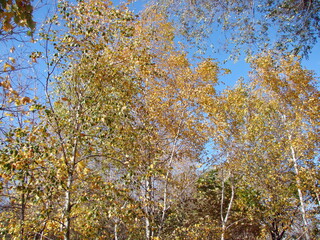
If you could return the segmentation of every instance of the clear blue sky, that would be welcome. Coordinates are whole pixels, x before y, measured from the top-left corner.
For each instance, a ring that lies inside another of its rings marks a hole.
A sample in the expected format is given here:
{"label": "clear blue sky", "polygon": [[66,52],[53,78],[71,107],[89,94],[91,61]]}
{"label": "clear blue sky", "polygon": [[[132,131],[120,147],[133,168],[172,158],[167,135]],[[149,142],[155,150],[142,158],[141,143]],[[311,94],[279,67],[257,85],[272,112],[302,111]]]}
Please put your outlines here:
{"label": "clear blue sky", "polygon": [[[248,77],[248,73],[250,69],[249,65],[242,59],[236,62],[229,61],[223,65],[223,61],[229,56],[226,54],[221,53],[217,54],[212,54],[210,48],[207,53],[203,56],[215,58],[219,62],[221,67],[227,68],[231,70],[231,74],[226,75],[222,76],[220,80],[226,84],[226,85],[221,86],[221,90],[226,86],[232,87],[238,79],[242,77],[246,79]],[[303,60],[303,66],[310,70],[315,70],[316,76],[320,77],[320,44],[318,43],[312,50],[312,54],[310,54],[309,58]],[[51,8],[39,5],[39,10],[35,11],[35,19],[38,23],[37,27],[39,28],[43,19],[47,16],[48,12],[53,12],[54,10],[55,1],[52,1],[50,7]],[[142,10],[144,5],[150,1],[146,0],[137,0],[130,5],[133,11],[137,13]],[[115,5],[120,4],[121,0],[114,1]],[[43,50],[43,47],[42,49],[36,46],[35,45],[36,49]],[[209,40],[212,42],[215,42],[214,38]]]}

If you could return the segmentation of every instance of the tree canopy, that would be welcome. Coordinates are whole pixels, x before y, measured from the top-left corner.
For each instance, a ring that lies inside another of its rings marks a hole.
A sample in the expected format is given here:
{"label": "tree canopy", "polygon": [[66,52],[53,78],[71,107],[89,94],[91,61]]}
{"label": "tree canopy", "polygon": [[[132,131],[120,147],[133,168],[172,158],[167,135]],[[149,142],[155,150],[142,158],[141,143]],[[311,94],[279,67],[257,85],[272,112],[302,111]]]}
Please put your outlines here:
{"label": "tree canopy", "polygon": [[17,26],[30,28],[30,30],[34,30],[35,28],[35,23],[33,20],[33,7],[30,0],[14,0],[16,1],[8,0],[2,0],[0,3],[0,11],[1,31],[8,32],[13,30]]}
{"label": "tree canopy", "polygon": [[295,55],[302,55],[306,56],[311,52],[312,48],[318,40],[320,36],[320,28],[319,24],[320,16],[320,2],[311,0],[278,0],[274,1],[266,0],[250,0],[246,1],[238,0],[219,1],[197,0],[156,0],[151,3],[150,8],[155,8],[159,11],[168,14],[169,19],[173,21],[177,27],[177,31],[184,36],[190,41],[200,44],[202,40],[210,38],[220,42],[234,56],[243,53],[252,55],[269,48],[274,48],[278,50],[290,51]]}
{"label": "tree canopy", "polygon": [[[285,37],[298,29],[294,24],[306,24],[305,32],[316,32],[317,1],[268,1],[266,5],[252,1],[162,1],[152,2],[138,14],[130,9],[132,2],[124,2],[117,5],[110,0],[83,0],[78,1],[60,1],[55,12],[33,34],[34,51],[18,59],[11,47],[2,56],[3,68],[0,72],[1,103],[0,110],[0,236],[4,239],[144,239],[149,240],[172,239],[273,239],[316,239],[320,237],[319,224],[320,189],[319,184],[319,96],[318,79],[314,72],[303,67],[297,53],[303,51],[309,52],[317,36],[309,36],[301,49],[297,48],[304,34]],[[180,40],[179,31],[196,43],[214,25],[221,26],[238,41],[242,35],[246,38],[228,50],[237,55],[237,47],[255,44],[264,51],[254,55],[244,49],[244,54],[250,54],[250,71],[247,78],[238,80],[235,85],[224,86],[223,77],[231,71],[223,68],[221,62],[209,54],[193,57],[193,44]],[[19,27],[33,29],[33,24],[14,20],[14,15],[27,10],[29,21],[33,19],[31,1],[2,1],[0,11],[8,32],[14,36],[14,21]],[[268,39],[261,39],[269,34],[267,27],[282,34],[281,38],[293,44],[273,50]],[[17,60],[26,62],[33,73],[18,68]],[[279,22],[279,28],[272,28],[271,22]],[[255,16],[267,21],[259,22]]]}

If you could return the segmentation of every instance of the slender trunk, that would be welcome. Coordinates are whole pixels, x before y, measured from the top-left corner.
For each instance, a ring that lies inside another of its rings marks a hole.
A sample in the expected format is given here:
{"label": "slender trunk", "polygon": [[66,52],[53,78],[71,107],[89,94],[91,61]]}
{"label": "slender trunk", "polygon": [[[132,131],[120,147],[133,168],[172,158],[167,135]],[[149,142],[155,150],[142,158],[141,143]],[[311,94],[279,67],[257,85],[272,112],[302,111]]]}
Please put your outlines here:
{"label": "slender trunk", "polygon": [[151,210],[151,205],[150,207],[151,199],[151,177],[149,177],[145,182],[146,189],[145,192],[145,201],[146,199],[145,206],[145,226],[146,240],[150,240],[152,236],[152,227],[150,219],[151,215],[152,215]]}
{"label": "slender trunk", "polygon": [[224,240],[225,238],[225,233],[226,227],[225,229],[225,224],[226,223],[222,222],[222,227],[221,240]]}
{"label": "slender trunk", "polygon": [[223,211],[224,200],[225,194],[225,183],[224,185],[225,181],[223,176],[222,187],[221,200],[220,209],[221,221],[222,225],[221,240],[222,240],[226,239],[224,238],[225,232],[225,221]]}
{"label": "slender trunk", "polygon": [[223,175],[222,188],[221,202],[220,209],[221,221],[222,223],[221,240],[223,240],[225,239],[225,235],[227,227],[227,225],[226,225],[230,214],[234,198],[234,186],[232,182],[231,187],[231,197],[229,202],[228,205],[227,211],[225,215],[223,210],[224,206],[225,190],[225,180],[226,180]]}
{"label": "slender trunk", "polygon": [[26,206],[25,202],[26,202],[24,190],[24,186],[22,186],[22,189],[23,193],[22,191],[21,202],[21,216],[20,221],[21,221],[20,225],[21,227],[20,232],[21,238],[22,240],[25,239],[24,232],[25,216],[25,210]]}
{"label": "slender trunk", "polygon": [[314,193],[316,194],[317,202],[318,202],[318,206],[320,206],[320,198],[318,193]]}
{"label": "slender trunk", "polygon": [[176,147],[178,138],[180,133],[180,129],[182,124],[182,121],[180,121],[176,135],[174,139],[174,141],[168,164],[168,170],[165,177],[165,185],[163,195],[163,205],[161,219],[159,228],[158,237],[160,238],[165,218],[165,215],[168,208],[167,205],[168,184],[168,183],[170,171],[169,168],[170,170],[173,161],[175,150],[176,152]]}
{"label": "slender trunk", "polygon": [[[295,151],[292,145],[290,147],[291,151],[292,159],[296,176],[296,180],[298,192],[301,208],[301,212],[303,220],[305,234],[306,240],[310,240],[309,232],[308,227],[306,216],[305,203],[304,205],[303,194],[301,188],[301,183],[299,175],[299,171],[296,156]],[[291,134],[289,137],[289,140],[291,140]]]}
{"label": "slender trunk", "polygon": [[71,219],[71,193],[72,179],[72,175],[70,172],[68,175],[67,185],[67,189],[65,195],[65,231],[64,240],[70,240]]}
{"label": "slender trunk", "polygon": [[145,226],[146,236],[146,240],[150,240],[151,238],[151,232],[150,225],[150,221],[148,216],[146,216],[145,219]]}
{"label": "slender trunk", "polygon": [[[68,174],[66,190],[65,197],[65,231],[64,240],[70,240],[71,224],[71,220],[72,200],[72,189],[74,173],[76,166],[77,162],[78,146],[79,140],[77,136],[76,136],[74,140],[72,154],[72,159],[69,163],[67,159],[65,159],[67,170],[68,168]],[[79,105],[77,110],[76,119],[77,120],[79,119],[79,114],[80,108],[81,106]],[[80,124],[77,122],[76,125],[76,129],[78,133],[80,129]]]}
{"label": "slender trunk", "polygon": [[114,228],[114,232],[115,240],[118,240],[118,237],[117,232],[118,232],[117,229],[118,225],[119,224],[115,223]]}

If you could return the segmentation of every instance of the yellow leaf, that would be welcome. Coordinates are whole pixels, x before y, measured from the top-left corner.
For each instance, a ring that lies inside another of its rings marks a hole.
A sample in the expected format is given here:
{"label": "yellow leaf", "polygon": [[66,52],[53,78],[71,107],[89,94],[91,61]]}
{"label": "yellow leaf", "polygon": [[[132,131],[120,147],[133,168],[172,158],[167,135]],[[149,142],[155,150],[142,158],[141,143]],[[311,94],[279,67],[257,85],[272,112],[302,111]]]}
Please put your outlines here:
{"label": "yellow leaf", "polygon": [[7,113],[7,112],[3,114],[6,116],[12,117],[15,116],[11,113]]}
{"label": "yellow leaf", "polygon": [[13,63],[15,63],[16,62],[15,58],[11,57],[7,58]]}
{"label": "yellow leaf", "polygon": [[23,97],[21,100],[22,104],[30,103],[31,101],[32,100],[28,97]]}
{"label": "yellow leaf", "polygon": [[0,86],[1,86],[6,89],[10,88],[11,86],[11,84],[9,80],[4,80],[6,81],[0,82]]}
{"label": "yellow leaf", "polygon": [[9,70],[7,69],[15,70],[15,67],[13,65],[6,63],[5,63],[3,67],[3,68],[5,72]]}

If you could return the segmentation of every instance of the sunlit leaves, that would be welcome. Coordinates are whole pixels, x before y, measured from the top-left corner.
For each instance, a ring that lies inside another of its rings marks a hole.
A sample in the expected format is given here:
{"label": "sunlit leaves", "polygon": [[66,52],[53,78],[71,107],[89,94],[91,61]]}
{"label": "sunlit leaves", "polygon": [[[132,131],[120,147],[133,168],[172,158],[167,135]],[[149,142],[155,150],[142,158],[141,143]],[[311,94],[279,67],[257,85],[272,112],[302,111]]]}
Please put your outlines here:
{"label": "sunlit leaves", "polygon": [[[48,48],[46,53],[35,51],[28,55],[32,64],[39,64],[41,59],[46,59],[48,68],[45,85],[45,94],[38,100],[25,93],[23,87],[16,88],[12,79],[18,66],[14,57],[5,58],[2,70],[9,77],[2,77],[0,83],[3,99],[1,120],[12,119],[11,124],[3,134],[4,138],[0,150],[1,235],[5,237],[65,239],[167,239],[256,238],[279,237],[284,231],[288,237],[294,236],[295,226],[302,227],[301,201],[309,207],[304,215],[312,228],[319,199],[319,171],[316,160],[318,153],[318,116],[319,96],[314,75],[300,66],[299,60],[290,55],[261,54],[252,60],[251,78],[221,92],[216,91],[220,75],[228,73],[227,69],[222,69],[216,60],[204,57],[191,60],[189,50],[176,43],[174,25],[167,21],[167,16],[152,7],[138,17],[124,4],[115,7],[111,1],[59,1],[58,12],[48,23],[53,30],[41,35]],[[210,171],[202,174],[206,169],[206,165],[198,165],[205,157]]]}
{"label": "sunlit leaves", "polygon": [[15,26],[27,27],[31,29],[33,31],[35,27],[35,23],[33,20],[32,11],[33,13],[33,8],[30,0],[14,0],[16,1],[8,0],[4,0],[0,1],[0,17],[1,25],[0,25],[2,30],[8,32],[14,29]]}
{"label": "sunlit leaves", "polygon": [[[305,194],[313,189],[311,185],[307,191],[302,183],[306,176],[306,168],[310,168],[310,172],[319,170],[314,165],[317,157],[318,127],[318,116],[314,115],[314,105],[308,105],[309,97],[315,101],[319,101],[319,93],[315,85],[316,81],[312,73],[302,68],[300,64],[293,56],[281,57],[277,58],[273,55],[264,55],[256,58],[253,64],[252,80],[247,85],[241,82],[233,89],[225,90],[218,99],[219,103],[213,110],[213,119],[214,125],[212,129],[216,148],[220,153],[219,157],[224,161],[224,166],[239,177],[238,183],[241,188],[252,189],[258,193],[254,198],[258,205],[253,208],[249,208],[255,218],[259,218],[265,225],[265,229],[278,237],[288,231],[294,231],[291,221],[300,221],[302,228],[307,225],[307,218],[313,219],[312,210],[305,214],[305,205],[317,202],[315,198],[306,200]],[[248,209],[248,203],[244,203],[243,208]],[[296,213],[300,204],[301,209],[299,214]]]}

